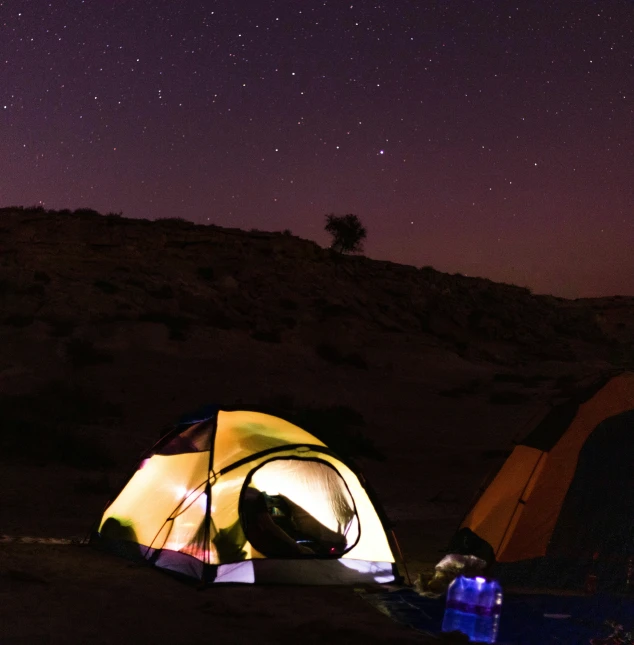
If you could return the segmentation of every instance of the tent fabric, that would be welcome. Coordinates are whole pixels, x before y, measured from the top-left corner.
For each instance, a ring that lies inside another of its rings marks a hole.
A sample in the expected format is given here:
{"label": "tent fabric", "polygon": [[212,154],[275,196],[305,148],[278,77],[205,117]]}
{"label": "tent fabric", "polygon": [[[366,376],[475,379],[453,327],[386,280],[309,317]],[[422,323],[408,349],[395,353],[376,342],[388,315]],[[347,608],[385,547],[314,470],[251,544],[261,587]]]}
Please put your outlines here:
{"label": "tent fabric", "polygon": [[[552,566],[561,571],[561,562],[567,561],[571,569],[578,568],[598,551],[605,561],[621,562],[627,553],[634,554],[634,512],[634,483],[632,466],[634,453],[634,373],[621,373],[586,391],[572,403],[556,410],[528,436],[528,441],[516,446],[498,473],[463,521],[459,535],[472,533],[491,547],[496,563],[507,565],[519,563],[524,576],[530,571],[553,571]],[[558,428],[554,420],[567,424]],[[514,568],[498,566],[498,571]]]}
{"label": "tent fabric", "polygon": [[577,390],[564,402],[556,405],[526,437],[522,442],[523,445],[533,447],[543,451],[550,451],[566,431],[579,411],[579,407],[597,394],[608,382],[612,378],[608,376],[603,376],[588,385]]}
{"label": "tent fabric", "polygon": [[[398,572],[385,529],[363,479],[313,435],[281,418],[255,411],[243,410],[212,410],[209,418],[194,417],[190,427],[182,422],[150,450],[121,492],[109,505],[99,523],[97,532],[100,542],[124,554],[144,559],[159,567],[197,578],[218,582],[250,582],[282,580],[303,584],[308,579],[325,584],[393,580]],[[249,539],[248,492],[279,497],[292,512],[293,526],[301,537],[290,553],[270,548]],[[330,549],[315,551],[315,546],[329,545]],[[297,550],[300,542],[305,542],[302,554]]]}

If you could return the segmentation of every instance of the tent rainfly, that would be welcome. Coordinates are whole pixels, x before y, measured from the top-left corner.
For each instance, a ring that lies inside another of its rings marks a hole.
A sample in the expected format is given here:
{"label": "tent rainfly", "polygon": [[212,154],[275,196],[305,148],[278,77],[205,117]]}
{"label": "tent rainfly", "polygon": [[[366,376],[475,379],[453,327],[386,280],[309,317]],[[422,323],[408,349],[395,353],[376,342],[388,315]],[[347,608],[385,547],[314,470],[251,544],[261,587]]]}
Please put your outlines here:
{"label": "tent rainfly", "polygon": [[98,545],[130,557],[144,559],[158,567],[209,583],[355,584],[362,582],[391,582],[399,576],[380,512],[362,475],[336,455],[319,439],[284,419],[261,412],[243,409],[208,408],[203,413],[183,420],[146,453],[124,488],[106,509],[92,538]]}
{"label": "tent rainfly", "polygon": [[625,583],[628,558],[634,555],[634,373],[626,372],[602,378],[564,404],[554,407],[513,451],[466,517],[450,545],[451,552],[476,555],[495,565],[493,571],[502,581],[513,585],[561,588],[581,588],[589,572],[597,574],[599,588],[608,591],[620,589]]}

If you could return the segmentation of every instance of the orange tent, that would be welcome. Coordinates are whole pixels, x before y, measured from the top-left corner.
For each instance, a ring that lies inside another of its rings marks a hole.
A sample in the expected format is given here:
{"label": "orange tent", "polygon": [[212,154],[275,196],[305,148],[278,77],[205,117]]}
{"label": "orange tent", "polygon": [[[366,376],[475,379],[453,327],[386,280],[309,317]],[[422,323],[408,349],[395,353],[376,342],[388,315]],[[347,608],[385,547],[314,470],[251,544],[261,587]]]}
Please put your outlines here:
{"label": "orange tent", "polygon": [[582,571],[593,558],[613,571],[604,575],[605,580],[624,577],[625,559],[634,553],[634,373],[623,373],[602,378],[564,404],[554,408],[514,450],[464,520],[451,546],[454,552],[473,552],[497,563],[496,572],[501,573],[515,572],[514,581],[538,582],[534,574],[539,570],[547,583],[579,585],[585,575]]}

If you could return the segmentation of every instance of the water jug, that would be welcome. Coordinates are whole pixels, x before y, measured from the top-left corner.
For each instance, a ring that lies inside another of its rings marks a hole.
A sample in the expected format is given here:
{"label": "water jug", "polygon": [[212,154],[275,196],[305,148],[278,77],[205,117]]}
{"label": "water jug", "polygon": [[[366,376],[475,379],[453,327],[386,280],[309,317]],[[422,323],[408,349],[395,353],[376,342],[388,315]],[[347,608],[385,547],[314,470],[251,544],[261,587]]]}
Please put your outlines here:
{"label": "water jug", "polygon": [[471,642],[495,643],[499,626],[502,601],[502,590],[498,582],[493,580],[489,581],[482,577],[470,578],[460,576],[453,581],[448,590],[447,595],[446,608],[442,628],[443,632],[459,631],[466,635]]}
{"label": "water jug", "polygon": [[476,614],[474,636],[472,640],[485,643],[495,643],[498,633],[502,602],[502,589],[498,582],[494,580],[489,580],[482,584],[478,605],[476,607]]}
{"label": "water jug", "polygon": [[442,627],[442,632],[449,632],[458,631],[469,636],[473,630],[474,625],[475,615],[467,610],[466,599],[466,592],[468,583],[468,579],[460,575],[452,581],[447,591],[446,606]]}

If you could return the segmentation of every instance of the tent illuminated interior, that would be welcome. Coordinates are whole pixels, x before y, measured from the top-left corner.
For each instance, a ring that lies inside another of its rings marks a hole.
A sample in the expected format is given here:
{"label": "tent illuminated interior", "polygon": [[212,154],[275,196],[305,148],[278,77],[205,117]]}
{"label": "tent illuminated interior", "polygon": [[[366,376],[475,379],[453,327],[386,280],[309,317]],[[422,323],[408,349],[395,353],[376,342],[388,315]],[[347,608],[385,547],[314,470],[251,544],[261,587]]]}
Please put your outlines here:
{"label": "tent illuminated interior", "polygon": [[282,418],[256,411],[208,408],[204,415],[183,421],[161,439],[141,460],[135,473],[105,511],[93,538],[99,545],[130,557],[145,559],[155,566],[211,583],[355,584],[361,582],[391,582],[399,575],[380,513],[362,475],[332,452],[321,440]]}

